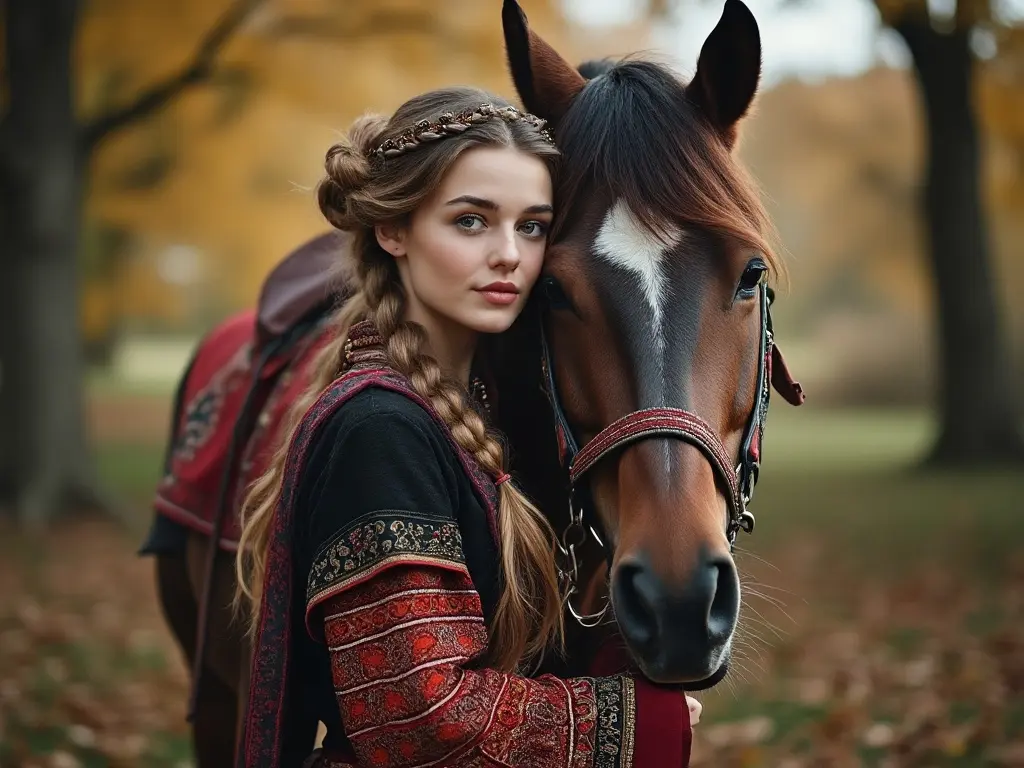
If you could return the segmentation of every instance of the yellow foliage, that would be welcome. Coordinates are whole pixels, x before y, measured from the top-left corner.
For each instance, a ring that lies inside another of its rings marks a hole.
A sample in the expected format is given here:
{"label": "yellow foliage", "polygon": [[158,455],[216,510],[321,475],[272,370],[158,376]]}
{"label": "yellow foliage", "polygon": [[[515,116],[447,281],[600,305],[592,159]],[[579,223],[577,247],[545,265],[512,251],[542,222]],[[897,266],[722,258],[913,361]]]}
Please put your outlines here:
{"label": "yellow foliage", "polygon": [[[251,304],[266,271],[290,249],[326,227],[310,192],[321,174],[324,151],[353,118],[365,110],[388,111],[416,92],[451,83],[473,83],[515,98],[506,70],[498,4],[467,0],[428,4],[411,0],[270,0],[227,47],[221,63],[222,81],[190,90],[159,114],[110,138],[93,159],[87,215],[132,232],[137,245],[113,286],[94,286],[84,309],[90,327],[101,326],[115,311],[181,328],[201,316]],[[851,80],[834,80],[813,86],[788,82],[764,94],[744,136],[743,153],[766,188],[772,213],[794,260],[794,295],[811,304],[854,281],[864,281],[873,296],[921,318],[928,315],[932,299],[923,248],[918,202],[924,132],[913,73],[879,70]],[[82,114],[95,115],[182,67],[229,1],[185,0],[96,0],[86,5],[76,48]],[[996,28],[999,55],[979,68],[977,103],[985,140],[985,191],[1004,290],[1024,279],[1024,261],[1014,257],[1024,242],[1024,30]],[[531,23],[574,62],[588,55],[645,49],[638,29],[605,34],[598,44],[566,26],[555,0],[524,1]],[[164,266],[167,252],[180,246],[197,250],[202,262],[195,284],[167,282]],[[886,19],[927,7],[924,0],[875,0]],[[960,13],[978,19],[988,13],[988,2],[959,3]]]}
{"label": "yellow foliage", "polygon": [[[269,0],[228,45],[220,61],[221,80],[190,89],[160,113],[107,139],[94,156],[86,214],[139,235],[134,277],[120,281],[121,307],[154,312],[160,301],[132,301],[136,295],[151,295],[138,272],[149,273],[149,282],[176,307],[187,306],[189,289],[161,282],[156,268],[162,250],[181,244],[200,250],[213,304],[227,309],[252,303],[266,271],[289,250],[326,227],[311,192],[321,173],[324,152],[353,118],[367,110],[388,112],[415,93],[450,84],[473,84],[515,98],[505,63],[499,4],[467,0],[428,4],[412,0]],[[89,117],[129,100],[148,85],[179,71],[227,6],[227,1],[189,0],[97,0],[85,6],[76,52],[82,114]],[[555,0],[523,1],[532,25],[562,50],[572,50]],[[163,310],[159,315],[169,323],[183,312]]]}
{"label": "yellow foliage", "polygon": [[[743,155],[762,185],[792,262],[793,294],[780,307],[780,313],[809,311],[821,318],[824,309],[865,311],[865,302],[883,305],[925,328],[930,323],[934,297],[920,213],[925,135],[917,87],[912,72],[879,69],[856,78],[831,80],[817,85],[787,82],[761,96],[757,112],[744,129]],[[1015,327],[1024,329],[1024,308],[1012,293],[1024,278],[1024,260],[1018,257],[1024,245],[1024,79],[1006,80],[992,62],[978,70],[977,93],[983,136],[983,188],[1001,298]]]}

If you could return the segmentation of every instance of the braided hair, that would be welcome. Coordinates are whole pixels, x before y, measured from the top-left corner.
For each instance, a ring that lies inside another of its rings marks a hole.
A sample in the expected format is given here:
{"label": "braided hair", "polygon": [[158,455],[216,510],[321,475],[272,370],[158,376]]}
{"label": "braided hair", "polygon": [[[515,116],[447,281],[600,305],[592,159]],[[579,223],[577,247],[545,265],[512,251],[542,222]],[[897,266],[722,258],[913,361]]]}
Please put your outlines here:
{"label": "braided hair", "polygon": [[423,326],[405,319],[406,295],[394,258],[380,247],[373,232],[377,224],[404,220],[428,198],[463,152],[481,146],[511,147],[538,157],[553,168],[559,156],[540,120],[515,109],[498,97],[474,88],[452,88],[421,94],[402,105],[389,120],[371,114],[356,120],[345,138],[327,150],[324,177],[317,189],[322,214],[337,229],[354,234],[351,279],[357,290],[336,312],[337,338],[318,355],[311,386],[293,407],[270,469],[253,486],[242,508],[243,529],[237,562],[239,601],[248,600],[251,630],[257,627],[271,521],[281,490],[284,463],[291,435],[306,410],[340,372],[348,329],[361,318],[371,320],[382,338],[389,364],[409,380],[414,390],[427,400],[448,426],[456,442],[499,482],[498,524],[503,587],[491,626],[487,661],[498,670],[511,671],[536,664],[547,648],[561,646],[563,628],[561,600],[554,557],[556,537],[548,521],[513,483],[506,481],[506,457],[501,442],[471,405],[466,387],[446,376],[428,350]]}

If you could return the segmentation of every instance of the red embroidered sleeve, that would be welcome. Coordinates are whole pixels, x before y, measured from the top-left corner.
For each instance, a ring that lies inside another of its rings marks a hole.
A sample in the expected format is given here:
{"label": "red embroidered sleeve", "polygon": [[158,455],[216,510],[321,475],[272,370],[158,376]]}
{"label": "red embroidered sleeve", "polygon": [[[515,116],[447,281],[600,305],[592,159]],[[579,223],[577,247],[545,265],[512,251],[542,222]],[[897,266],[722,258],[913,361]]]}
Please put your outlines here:
{"label": "red embroidered sleeve", "polygon": [[333,678],[345,730],[362,766],[534,766],[576,768],[624,768],[628,766],[686,766],[689,755],[689,720],[682,692],[662,690],[626,676],[562,679],[548,675],[533,679],[486,669],[471,669],[468,663],[483,652],[488,640],[479,598],[465,569],[448,562],[447,569],[424,564],[399,564],[317,602],[331,656]]}

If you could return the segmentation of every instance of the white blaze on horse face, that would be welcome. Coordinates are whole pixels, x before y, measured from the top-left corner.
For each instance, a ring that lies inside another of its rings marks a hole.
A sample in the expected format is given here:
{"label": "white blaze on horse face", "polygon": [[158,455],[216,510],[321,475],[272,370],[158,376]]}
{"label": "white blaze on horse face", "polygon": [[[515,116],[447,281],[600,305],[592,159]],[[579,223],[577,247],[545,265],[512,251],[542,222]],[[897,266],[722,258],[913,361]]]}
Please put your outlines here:
{"label": "white blaze on horse face", "polygon": [[653,324],[652,337],[660,358],[664,350],[664,335],[663,322],[667,288],[661,262],[666,254],[675,248],[682,239],[682,231],[677,227],[667,224],[661,228],[666,233],[663,241],[647,230],[624,201],[618,200],[607,213],[594,244],[594,253],[605,261],[629,272],[638,278],[645,298],[652,312]]}
{"label": "white blaze on horse face", "polygon": [[[660,228],[665,235],[663,239],[656,237],[647,229],[623,200],[617,200],[606,215],[594,244],[594,253],[604,261],[637,277],[644,297],[651,311],[652,323],[649,336],[653,344],[651,359],[653,366],[650,377],[646,377],[648,406],[664,405],[667,401],[667,383],[665,379],[665,356],[666,336],[664,326],[665,307],[668,299],[668,286],[661,263],[668,253],[677,247],[683,236],[682,230],[665,222]],[[671,477],[671,448],[667,441],[662,444],[661,451],[664,464],[664,479]]]}

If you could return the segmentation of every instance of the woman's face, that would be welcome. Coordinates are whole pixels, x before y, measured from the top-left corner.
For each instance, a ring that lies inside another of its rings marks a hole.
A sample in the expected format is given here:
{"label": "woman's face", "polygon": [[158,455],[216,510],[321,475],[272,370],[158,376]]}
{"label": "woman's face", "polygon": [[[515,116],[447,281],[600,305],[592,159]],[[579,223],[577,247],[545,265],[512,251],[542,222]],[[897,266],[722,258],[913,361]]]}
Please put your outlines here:
{"label": "woman's face", "polygon": [[535,156],[512,148],[478,147],[463,153],[431,196],[412,215],[407,224],[399,228],[377,227],[379,244],[395,256],[408,299],[407,319],[422,323],[429,333],[498,333],[507,330],[519,315],[540,273],[552,214],[552,183],[546,164]]}

